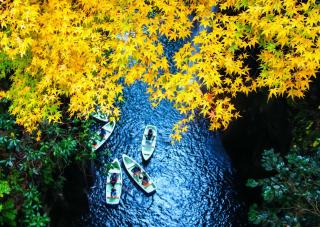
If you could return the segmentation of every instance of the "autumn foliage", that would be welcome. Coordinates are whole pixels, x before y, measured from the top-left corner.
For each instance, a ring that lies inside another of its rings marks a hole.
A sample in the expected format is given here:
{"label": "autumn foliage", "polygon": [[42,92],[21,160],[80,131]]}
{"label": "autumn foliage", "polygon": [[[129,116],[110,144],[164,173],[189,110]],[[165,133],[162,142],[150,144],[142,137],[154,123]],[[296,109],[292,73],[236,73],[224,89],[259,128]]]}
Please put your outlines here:
{"label": "autumn foliage", "polygon": [[[240,116],[231,99],[242,93],[247,94],[263,89],[268,91],[269,97],[285,96],[291,98],[301,98],[319,69],[320,57],[320,5],[314,0],[305,1],[285,0],[223,0],[219,1],[195,0],[155,0],[151,1],[129,0],[44,0],[0,0],[0,48],[10,59],[26,62],[15,69],[15,73],[9,77],[12,82],[10,89],[0,94],[12,100],[11,113],[15,115],[18,123],[30,131],[36,130],[39,121],[61,122],[61,107],[66,104],[70,115],[85,117],[94,111],[97,106],[116,117],[121,113],[115,103],[122,100],[123,80],[127,85],[139,80],[147,83],[151,101],[156,105],[163,99],[171,100],[177,109],[187,117],[175,126],[173,138],[180,139],[180,132],[187,130],[185,123],[199,113],[210,119],[212,130],[226,128],[230,121]],[[172,73],[165,55],[163,45],[159,40],[159,36],[164,36],[171,40],[190,38],[193,26],[200,26],[200,32],[188,42],[175,54],[174,59],[178,72]],[[67,97],[68,103],[62,102]]]}

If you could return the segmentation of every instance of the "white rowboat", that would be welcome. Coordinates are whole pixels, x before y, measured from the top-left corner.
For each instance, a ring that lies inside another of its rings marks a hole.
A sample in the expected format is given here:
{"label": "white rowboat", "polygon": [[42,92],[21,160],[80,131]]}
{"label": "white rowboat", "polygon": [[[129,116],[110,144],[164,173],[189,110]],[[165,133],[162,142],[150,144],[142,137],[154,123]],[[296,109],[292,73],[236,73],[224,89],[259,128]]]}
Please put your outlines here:
{"label": "white rowboat", "polygon": [[120,163],[116,158],[111,164],[111,169],[108,171],[106,183],[106,203],[111,205],[115,205],[119,204],[122,191],[122,181],[123,181],[121,168]]}
{"label": "white rowboat", "polygon": [[[156,186],[155,185],[150,177],[140,165],[130,157],[124,154],[123,153],[122,157],[124,165],[128,173],[131,177],[144,192],[148,193],[148,194],[153,192],[156,190]],[[136,171],[134,170],[138,169],[141,170],[136,172]],[[144,178],[147,178],[147,181],[144,181]]]}
{"label": "white rowboat", "polygon": [[[149,160],[151,157],[155,149],[157,136],[157,130],[156,126],[151,125],[147,125],[145,128],[143,135],[141,147],[142,152],[142,156],[145,161]],[[149,139],[148,133],[150,129],[152,132],[152,137],[151,135]]]}
{"label": "white rowboat", "polygon": [[91,116],[96,119],[100,121],[108,123],[106,122],[110,121],[108,119],[108,114],[106,114],[99,112],[97,112],[91,115]]}
{"label": "white rowboat", "polygon": [[98,141],[96,141],[93,145],[93,150],[97,150],[98,149],[105,143],[112,133],[115,127],[115,121],[111,121],[113,122],[109,122],[102,127],[97,133],[98,133],[99,137]]}

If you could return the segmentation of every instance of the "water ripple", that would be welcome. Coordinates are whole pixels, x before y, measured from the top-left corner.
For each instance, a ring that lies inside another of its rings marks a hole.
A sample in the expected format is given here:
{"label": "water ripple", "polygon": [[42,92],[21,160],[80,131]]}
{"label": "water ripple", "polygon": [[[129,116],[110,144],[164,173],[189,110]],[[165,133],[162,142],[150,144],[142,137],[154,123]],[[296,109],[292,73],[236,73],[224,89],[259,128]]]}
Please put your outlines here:
{"label": "water ripple", "polygon": [[155,124],[158,128],[158,137],[156,150],[149,163],[143,165],[154,181],[157,186],[157,192],[151,196],[147,196],[133,184],[124,171],[124,187],[120,204],[115,208],[107,207],[105,201],[105,178],[102,174],[102,167],[98,167],[96,181],[89,194],[90,213],[83,218],[83,225],[88,226],[198,226],[202,225],[215,226],[232,226],[233,223],[237,223],[236,218],[241,206],[235,198],[235,193],[233,187],[233,176],[230,161],[223,149],[218,134],[207,131],[207,124],[206,120],[198,119],[189,125],[189,131],[179,143],[171,144],[169,138],[173,124],[182,117],[172,106],[169,102],[163,101],[155,110],[149,103],[145,85],[141,83],[135,83],[134,85],[125,89],[126,102],[122,106],[122,118],[117,124],[113,134],[104,149],[109,149],[113,152],[110,158],[100,157],[102,163],[108,162],[116,158],[120,160],[123,153],[128,154],[140,163],[142,162],[140,145],[144,128],[147,124]]}

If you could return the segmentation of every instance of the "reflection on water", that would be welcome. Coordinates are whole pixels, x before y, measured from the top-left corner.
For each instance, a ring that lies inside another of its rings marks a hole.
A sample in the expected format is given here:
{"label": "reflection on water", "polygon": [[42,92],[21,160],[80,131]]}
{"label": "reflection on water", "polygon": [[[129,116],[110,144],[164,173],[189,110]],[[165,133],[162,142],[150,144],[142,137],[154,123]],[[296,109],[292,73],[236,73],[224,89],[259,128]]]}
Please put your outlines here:
{"label": "reflection on water", "polygon": [[163,101],[155,110],[149,103],[145,84],[137,83],[125,89],[126,102],[122,105],[122,116],[109,140],[107,145],[103,147],[102,151],[109,148],[112,153],[111,158],[100,156],[100,163],[107,163],[116,158],[122,161],[122,153],[127,154],[135,159],[138,163],[142,163],[141,150],[141,140],[144,129],[147,124],[157,125],[158,130],[157,147],[149,163],[143,165],[145,169],[153,179],[157,187],[156,193],[151,196],[147,196],[133,184],[131,180],[123,169],[124,186],[120,204],[114,208],[107,207],[105,200],[105,178],[102,167],[98,167],[96,181],[89,194],[90,213],[83,218],[83,225],[88,226],[125,226],[129,225],[150,226],[197,226],[201,225],[216,226],[239,226],[237,219],[242,207],[236,199],[236,195],[233,186],[233,176],[231,164],[221,145],[218,134],[207,131],[207,121],[199,119],[191,123],[188,131],[179,143],[171,144],[169,136],[173,125],[181,117],[169,102]]}

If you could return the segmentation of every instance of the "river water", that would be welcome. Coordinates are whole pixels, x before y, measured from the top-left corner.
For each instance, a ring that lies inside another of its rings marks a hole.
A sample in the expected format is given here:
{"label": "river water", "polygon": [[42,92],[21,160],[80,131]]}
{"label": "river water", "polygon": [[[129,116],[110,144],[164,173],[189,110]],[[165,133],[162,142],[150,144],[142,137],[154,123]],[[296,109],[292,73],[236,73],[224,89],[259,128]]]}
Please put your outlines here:
{"label": "river water", "polygon": [[211,226],[240,226],[239,216],[243,207],[238,201],[234,183],[235,179],[230,161],[221,144],[218,133],[208,131],[208,122],[200,118],[189,124],[189,130],[180,141],[172,144],[169,136],[174,123],[181,119],[181,115],[174,109],[171,103],[163,100],[157,108],[151,107],[145,85],[139,82],[125,89],[125,101],[122,105],[122,114],[120,120],[117,124],[113,133],[105,145],[101,148],[100,154],[107,150],[111,150],[111,156],[99,155],[98,159],[99,163],[107,163],[118,157],[119,161],[124,153],[134,158],[138,163],[142,163],[141,148],[141,141],[144,128],[147,124],[157,125],[158,130],[157,147],[149,163],[143,165],[145,169],[153,179],[157,187],[156,193],[147,197],[131,180],[123,169],[124,184],[120,204],[114,208],[106,206],[105,197],[105,184],[106,178],[103,174],[103,165],[98,165],[96,172],[96,180],[89,192],[89,202],[90,212],[83,219],[83,226],[198,226],[202,225]]}
{"label": "river water", "polygon": [[[189,124],[189,131],[184,135],[180,142],[171,143],[170,134],[173,126],[182,116],[175,110],[170,102],[164,100],[154,109],[148,100],[149,96],[146,92],[146,85],[138,81],[133,85],[124,89],[125,100],[121,108],[121,119],[117,124],[113,133],[107,142],[99,152],[98,160],[99,164],[96,173],[96,180],[89,192],[89,205],[90,211],[82,220],[83,226],[227,226],[241,226],[244,215],[243,210],[243,205],[239,202],[235,187],[236,178],[229,158],[223,148],[218,134],[208,130],[208,122],[203,119],[197,119]],[[120,204],[113,208],[106,206],[105,197],[105,184],[106,178],[103,173],[103,164],[110,162],[116,158],[122,161],[122,154],[126,154],[135,159],[138,163],[142,164],[141,147],[141,142],[144,129],[147,124],[152,124],[158,127],[158,133],[156,149],[149,163],[143,163],[143,167],[153,179],[157,188],[156,193],[147,197],[133,182],[123,169],[123,190]],[[192,41],[193,37],[202,29],[195,23],[191,37],[185,40],[169,41],[164,37],[159,37],[159,41],[163,44],[165,54],[169,62],[171,72],[174,73],[178,70],[174,67],[173,55],[184,43]],[[108,150],[112,152],[110,156],[102,155]]]}

